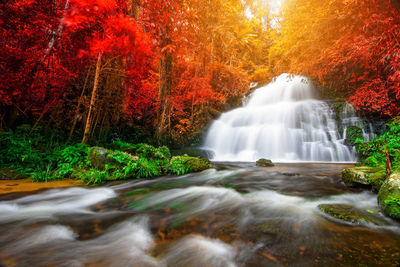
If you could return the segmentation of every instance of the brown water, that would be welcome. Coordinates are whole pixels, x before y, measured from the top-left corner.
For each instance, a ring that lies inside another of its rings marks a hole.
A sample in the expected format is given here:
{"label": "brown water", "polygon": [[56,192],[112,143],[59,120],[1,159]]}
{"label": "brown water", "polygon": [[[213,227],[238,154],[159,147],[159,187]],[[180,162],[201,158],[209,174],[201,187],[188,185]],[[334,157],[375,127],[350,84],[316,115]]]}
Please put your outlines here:
{"label": "brown water", "polygon": [[[0,265],[11,266],[219,266],[396,266],[400,258],[400,224],[379,214],[375,195],[370,192],[345,188],[340,181],[340,172],[346,165],[310,164],[281,164],[272,168],[259,168],[249,163],[217,163],[215,168],[204,172],[177,177],[163,177],[148,181],[133,181],[94,188],[74,188],[54,189],[32,193],[14,193],[0,196]],[[345,204],[374,213],[384,223],[377,225],[370,223],[360,223],[356,225],[341,222],[322,214],[317,207],[325,203],[338,203]]]}

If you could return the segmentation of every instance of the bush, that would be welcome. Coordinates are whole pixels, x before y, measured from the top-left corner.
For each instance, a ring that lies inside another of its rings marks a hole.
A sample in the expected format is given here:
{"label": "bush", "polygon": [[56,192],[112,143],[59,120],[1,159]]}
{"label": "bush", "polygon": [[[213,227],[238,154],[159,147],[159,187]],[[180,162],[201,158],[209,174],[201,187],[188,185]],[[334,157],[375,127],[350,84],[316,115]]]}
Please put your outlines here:
{"label": "bush", "polygon": [[35,182],[45,182],[53,180],[57,179],[56,178],[56,175],[55,177],[54,173],[51,168],[51,164],[46,165],[48,166],[44,170],[39,167],[33,172],[31,174],[31,179]]}
{"label": "bush", "polygon": [[358,139],[363,139],[363,132],[361,128],[354,126],[349,126],[346,130],[346,144],[353,146],[357,143],[354,142]]}
{"label": "bush", "polygon": [[78,144],[68,146],[63,149],[59,151],[58,155],[57,168],[55,175],[61,178],[69,175],[73,172],[74,168],[80,168],[86,165],[86,161],[89,153],[89,149],[86,145]]}
{"label": "bush", "polygon": [[364,164],[371,166],[385,166],[388,157],[393,164],[393,169],[399,169],[400,153],[400,118],[396,118],[391,122],[387,124],[390,129],[377,138],[372,139],[371,141],[367,142],[359,138],[355,141],[357,149],[357,152]]}
{"label": "bush", "polygon": [[182,175],[188,173],[190,170],[189,166],[186,164],[186,160],[185,157],[181,156],[174,156],[176,157],[172,157],[166,169],[166,172],[176,175]]}
{"label": "bush", "polygon": [[78,174],[77,173],[77,177],[84,181],[86,184],[91,185],[96,185],[104,183],[105,181],[109,179],[109,176],[106,170],[101,171],[96,169],[90,169],[90,170],[86,172],[82,172]]}
{"label": "bush", "polygon": [[153,158],[154,156],[155,151],[156,151],[155,147],[144,143],[140,143],[134,146],[136,146],[136,154],[145,158]]}

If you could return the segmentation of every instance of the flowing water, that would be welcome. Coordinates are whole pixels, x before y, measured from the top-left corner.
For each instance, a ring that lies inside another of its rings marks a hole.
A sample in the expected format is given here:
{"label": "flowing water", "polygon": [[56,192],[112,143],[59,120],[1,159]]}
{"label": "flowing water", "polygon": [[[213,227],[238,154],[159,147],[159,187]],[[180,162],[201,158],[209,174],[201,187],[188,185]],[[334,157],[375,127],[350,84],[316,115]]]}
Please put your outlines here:
{"label": "flowing water", "polygon": [[[254,163],[216,163],[215,168],[199,173],[175,177],[162,177],[147,181],[138,180],[92,188],[53,189],[34,193],[14,193],[0,196],[0,266],[203,266],[396,266],[400,258],[400,225],[380,214],[376,201],[376,196],[368,191],[349,189],[341,184],[340,171],[346,165],[330,164],[279,164],[271,168],[256,167]],[[342,222],[321,212],[318,205],[334,203],[346,204],[358,210],[367,210],[374,218],[374,222],[359,221],[355,223]]]}
{"label": "flowing water", "polygon": [[[275,162],[297,162],[301,161],[322,162],[355,162],[356,158],[354,149],[349,147],[345,143],[345,135],[338,131],[338,123],[335,119],[335,114],[327,102],[316,99],[312,81],[304,77],[287,74],[282,74],[267,85],[258,89],[250,95],[243,107],[225,113],[217,120],[212,123],[206,137],[204,148],[211,152],[213,160],[220,161],[254,161],[260,158],[268,158]],[[362,121],[357,117],[351,106],[346,106],[341,115],[341,125],[344,130],[350,125],[363,127]],[[370,136],[367,130],[363,135],[367,140]]]}

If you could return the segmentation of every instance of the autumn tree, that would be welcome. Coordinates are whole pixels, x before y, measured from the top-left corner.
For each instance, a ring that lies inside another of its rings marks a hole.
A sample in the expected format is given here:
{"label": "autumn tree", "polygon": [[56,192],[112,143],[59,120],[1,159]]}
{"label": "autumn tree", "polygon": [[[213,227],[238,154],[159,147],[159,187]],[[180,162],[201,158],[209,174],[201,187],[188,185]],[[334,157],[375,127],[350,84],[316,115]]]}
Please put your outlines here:
{"label": "autumn tree", "polygon": [[270,61],[275,74],[286,72],[307,75],[318,81],[327,89],[328,93],[350,100],[359,111],[375,116],[383,117],[394,116],[399,113],[399,55],[400,21],[399,10],[394,7],[390,1],[377,1],[373,0],[355,1],[347,1],[337,0],[333,1],[287,0],[282,9],[282,20],[277,36],[276,41],[270,51]]}

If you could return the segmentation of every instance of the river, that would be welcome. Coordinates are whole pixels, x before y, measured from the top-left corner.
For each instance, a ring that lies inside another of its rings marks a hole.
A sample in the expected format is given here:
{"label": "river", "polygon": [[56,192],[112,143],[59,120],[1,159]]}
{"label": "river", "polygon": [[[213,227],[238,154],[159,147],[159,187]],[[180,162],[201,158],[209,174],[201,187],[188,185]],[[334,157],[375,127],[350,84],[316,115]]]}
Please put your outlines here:
{"label": "river", "polygon": [[[259,266],[396,266],[400,258],[400,224],[380,214],[374,193],[360,189],[348,189],[341,183],[340,171],[350,165],[338,164],[288,163],[269,168],[256,167],[255,163],[214,163],[214,168],[203,172],[175,177],[162,177],[152,180],[136,180],[109,184],[99,187],[77,187],[45,190],[32,193],[13,193],[0,196],[0,265],[9,266]],[[359,222],[354,224],[336,220],[320,211],[319,204],[345,203],[356,209],[368,210],[380,223]]]}

